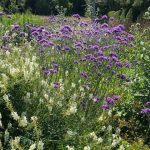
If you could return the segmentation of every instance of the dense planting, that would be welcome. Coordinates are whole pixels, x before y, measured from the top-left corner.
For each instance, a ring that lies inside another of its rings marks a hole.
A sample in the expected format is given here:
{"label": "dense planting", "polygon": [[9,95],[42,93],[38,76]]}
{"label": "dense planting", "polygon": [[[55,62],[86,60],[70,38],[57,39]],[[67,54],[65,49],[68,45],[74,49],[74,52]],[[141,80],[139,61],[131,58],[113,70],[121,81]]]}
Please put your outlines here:
{"label": "dense planting", "polygon": [[[138,106],[136,108],[134,98],[136,97],[135,93],[139,90],[137,78],[143,76],[140,74],[149,61],[149,52],[143,55],[145,63],[141,65],[142,59],[137,61],[142,51],[137,51],[139,42],[142,46],[141,38],[133,32],[126,32],[123,25],[114,25],[114,18],[110,18],[103,16],[93,22],[89,21],[83,21],[79,14],[74,14],[72,18],[54,17],[50,17],[43,21],[32,20],[24,18],[24,24],[20,21],[14,23],[10,16],[5,17],[3,13],[0,14],[0,43],[1,47],[0,52],[0,137],[0,149],[20,149],[27,149],[32,150],[36,149],[41,150],[58,149],[62,150],[66,149],[71,150],[75,149],[80,150],[107,150],[116,149],[121,150],[128,149],[130,150],[143,148],[150,149],[143,144],[149,144],[149,129],[147,119],[150,113],[150,106],[148,97],[145,101],[137,102]],[[138,135],[139,139],[135,139],[137,133],[137,129],[143,129],[144,123],[146,127],[144,131]],[[146,44],[144,50],[149,48],[149,41],[144,38]],[[144,77],[146,82],[149,78],[149,74],[145,72]],[[143,124],[140,119],[146,116]],[[132,122],[135,118],[140,122]],[[147,107],[143,108],[145,102]],[[147,135],[145,139],[143,133]],[[135,117],[131,118],[133,113]]]}

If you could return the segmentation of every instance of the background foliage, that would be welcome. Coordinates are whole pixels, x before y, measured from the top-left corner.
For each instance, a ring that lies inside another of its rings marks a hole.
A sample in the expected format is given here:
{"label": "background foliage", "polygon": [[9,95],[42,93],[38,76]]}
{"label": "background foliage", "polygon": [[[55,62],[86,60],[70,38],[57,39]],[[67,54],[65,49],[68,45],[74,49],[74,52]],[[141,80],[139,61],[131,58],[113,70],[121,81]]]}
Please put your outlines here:
{"label": "background foliage", "polygon": [[[18,12],[23,12],[29,9],[30,10],[34,13],[40,15],[53,15],[58,13],[56,6],[60,7],[62,6],[65,8],[67,8],[67,10],[66,14],[69,15],[76,13],[78,13],[81,15],[89,15],[85,12],[89,9],[87,9],[88,6],[92,6],[92,0],[24,0],[1,0],[0,4],[4,9],[6,12],[11,13]],[[109,15],[117,16],[119,19],[124,20],[128,20],[135,21],[141,17],[150,4],[150,0],[95,0],[96,4],[96,7],[99,15],[105,14],[109,13]]]}

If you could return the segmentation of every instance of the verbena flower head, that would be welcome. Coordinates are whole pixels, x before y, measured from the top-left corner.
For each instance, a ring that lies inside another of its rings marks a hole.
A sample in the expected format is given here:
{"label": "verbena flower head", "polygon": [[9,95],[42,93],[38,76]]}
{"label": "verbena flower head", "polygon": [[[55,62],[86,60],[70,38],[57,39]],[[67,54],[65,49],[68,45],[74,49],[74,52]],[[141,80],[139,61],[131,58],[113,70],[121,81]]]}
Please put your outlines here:
{"label": "verbena flower head", "polygon": [[103,19],[108,19],[108,16],[106,15],[104,15],[100,18]]}
{"label": "verbena flower head", "polygon": [[120,99],[120,96],[116,95],[113,95],[112,97],[115,101]]}
{"label": "verbena flower head", "polygon": [[20,28],[20,25],[16,24],[14,25],[12,25],[12,31],[17,30]]}
{"label": "verbena flower head", "polygon": [[82,72],[80,73],[81,77],[86,78],[88,78],[88,76],[86,72]]}
{"label": "verbena flower head", "polygon": [[54,82],[53,85],[54,88],[60,88],[60,83],[58,82]]}
{"label": "verbena flower head", "polygon": [[149,106],[150,106],[150,101],[146,102],[146,105]]}
{"label": "verbena flower head", "polygon": [[64,33],[68,33],[72,32],[72,30],[70,26],[66,25],[62,27],[61,32]]}
{"label": "verbena flower head", "polygon": [[141,113],[144,114],[150,114],[150,108],[145,108],[141,110]]}
{"label": "verbena flower head", "polygon": [[25,36],[25,32],[21,32],[18,34],[22,37],[24,37]]}
{"label": "verbena flower head", "polygon": [[4,38],[2,39],[10,39],[10,36],[6,35],[2,37]]}
{"label": "verbena flower head", "polygon": [[110,26],[106,23],[104,23],[100,26],[103,28],[106,28]]}
{"label": "verbena flower head", "polygon": [[73,18],[81,19],[80,18],[82,17],[78,14],[73,14]]}
{"label": "verbena flower head", "polygon": [[115,101],[114,100],[114,99],[110,97],[106,97],[106,100],[104,101],[106,101],[108,105],[113,105]]}
{"label": "verbena flower head", "polygon": [[110,109],[109,105],[106,104],[102,106],[102,110],[104,110],[105,111]]}

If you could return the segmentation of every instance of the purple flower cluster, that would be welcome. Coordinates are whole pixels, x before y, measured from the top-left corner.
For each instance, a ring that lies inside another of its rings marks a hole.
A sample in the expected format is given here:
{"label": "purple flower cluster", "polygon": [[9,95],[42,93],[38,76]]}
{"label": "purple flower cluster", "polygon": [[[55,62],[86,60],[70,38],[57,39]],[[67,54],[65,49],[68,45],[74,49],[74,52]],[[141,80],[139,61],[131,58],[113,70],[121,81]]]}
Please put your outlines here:
{"label": "purple flower cluster", "polygon": [[53,64],[53,67],[50,69],[43,69],[43,73],[46,75],[53,75],[57,73],[59,68],[59,65],[57,64]]}
{"label": "purple flower cluster", "polygon": [[78,14],[73,14],[73,16],[72,17],[80,20],[81,18],[82,17]]}
{"label": "purple flower cluster", "polygon": [[[61,20],[61,21],[57,18],[53,16],[48,19],[54,23],[49,26],[42,26],[34,27],[29,24],[25,25],[29,32],[25,33],[22,29],[20,25],[16,24],[12,26],[11,32],[17,33],[17,36],[15,40],[19,37],[22,38],[28,33],[28,36],[32,42],[36,42],[34,44],[39,47],[40,52],[44,52],[42,56],[46,56],[46,54],[54,54],[57,59],[60,56],[64,56],[63,58],[75,58],[75,60],[71,59],[70,63],[81,65],[86,72],[84,71],[79,74],[78,73],[79,77],[87,79],[88,81],[93,80],[90,76],[92,71],[92,77],[96,79],[100,77],[103,74],[105,82],[108,78],[108,76],[112,76],[112,78],[116,78],[120,84],[120,80],[124,82],[129,80],[125,73],[124,68],[129,68],[130,64],[125,55],[124,54],[124,46],[132,45],[131,44],[134,37],[128,33],[124,31],[124,26],[120,24],[121,25],[115,26],[109,25],[108,21],[99,23],[82,21],[79,14],[74,14],[73,17],[77,21],[73,20],[69,21],[69,19]],[[56,75],[59,69],[52,66],[51,68],[43,66],[44,67],[43,71],[45,75]],[[11,35],[3,36],[4,43],[6,41],[11,42],[12,38]],[[107,16],[103,16],[97,19],[101,20],[100,21],[109,19]],[[65,57],[66,54],[71,56]]]}
{"label": "purple flower cluster", "polygon": [[82,72],[80,73],[81,77],[86,78],[88,78],[88,76],[86,72]]}
{"label": "purple flower cluster", "polygon": [[37,27],[32,27],[31,29],[31,33],[34,37],[39,43],[40,44],[44,47],[50,47],[56,45],[51,41],[49,40],[52,38],[54,38],[58,35],[52,34],[50,34],[52,33],[48,31],[44,28],[46,27],[40,26],[42,27],[39,27],[35,28]]}
{"label": "purple flower cluster", "polygon": [[145,108],[141,110],[141,113],[144,114],[149,114],[150,112],[150,108]]}
{"label": "purple flower cluster", "polygon": [[62,27],[61,32],[66,34],[70,34],[68,33],[72,32],[72,30],[70,26],[66,25]]}
{"label": "purple flower cluster", "polygon": [[60,88],[60,83],[58,82],[54,82],[53,85],[53,87],[57,89],[58,88]]}
{"label": "purple flower cluster", "polygon": [[[150,108],[143,108],[141,111],[142,114],[150,114]],[[150,101],[149,101],[145,103],[145,105],[150,107]]]}
{"label": "purple flower cluster", "polygon": [[120,96],[116,95],[114,95],[110,97],[106,97],[105,99],[105,103],[102,107],[103,110],[109,110],[111,106],[113,106],[116,101],[120,99]]}
{"label": "purple flower cluster", "polygon": [[20,27],[20,25],[16,24],[14,26],[13,24],[11,30],[14,31],[19,29]]}

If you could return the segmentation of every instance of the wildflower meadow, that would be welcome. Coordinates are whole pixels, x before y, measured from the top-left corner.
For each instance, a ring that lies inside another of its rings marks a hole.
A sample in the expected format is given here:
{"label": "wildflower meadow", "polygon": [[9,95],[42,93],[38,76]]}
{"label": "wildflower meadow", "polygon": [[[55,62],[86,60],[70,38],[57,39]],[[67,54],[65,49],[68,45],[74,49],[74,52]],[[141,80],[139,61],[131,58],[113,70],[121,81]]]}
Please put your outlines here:
{"label": "wildflower meadow", "polygon": [[[0,12],[0,150],[150,150],[150,35],[150,28],[141,26],[140,23],[134,23],[128,31],[123,24],[117,24],[115,18],[104,15],[93,20],[82,18],[79,14],[75,14],[70,17],[66,17],[62,15],[44,17],[33,15],[31,13],[7,15],[3,12]],[[150,7],[145,15],[145,19],[149,20]]]}

